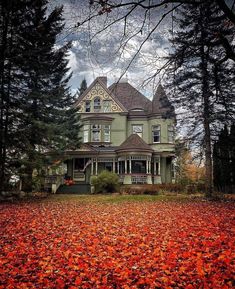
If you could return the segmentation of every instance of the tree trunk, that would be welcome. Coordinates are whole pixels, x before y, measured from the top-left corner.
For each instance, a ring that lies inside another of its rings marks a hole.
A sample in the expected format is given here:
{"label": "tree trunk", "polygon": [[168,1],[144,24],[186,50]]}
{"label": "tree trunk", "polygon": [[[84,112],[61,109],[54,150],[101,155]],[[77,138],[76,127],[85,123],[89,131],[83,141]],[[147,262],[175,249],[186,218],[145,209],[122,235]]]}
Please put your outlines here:
{"label": "tree trunk", "polygon": [[[9,96],[6,95],[9,91],[6,91],[5,83],[6,79],[6,72],[8,75],[8,71],[5,68],[5,62],[7,50],[8,42],[9,18],[10,16],[8,11],[5,11],[3,7],[1,7],[1,15],[0,15],[2,23],[1,38],[1,44],[2,42],[0,53],[0,79],[1,83],[0,88],[1,101],[0,105],[0,194],[4,190],[6,181],[6,171],[5,173],[6,165],[6,135],[8,131],[7,125],[8,115],[8,105],[7,100],[9,100]],[[9,89],[9,82],[8,87]]]}
{"label": "tree trunk", "polygon": [[[213,189],[212,166],[212,157],[211,140],[210,117],[211,117],[210,104],[210,95],[209,82],[208,65],[208,61],[209,55],[208,49],[205,45],[206,33],[203,24],[201,26],[201,44],[200,49],[201,65],[202,87],[203,112],[204,137],[205,159],[206,191],[206,197],[211,197]],[[202,14],[206,12],[201,9],[202,17],[204,18],[206,17]]]}

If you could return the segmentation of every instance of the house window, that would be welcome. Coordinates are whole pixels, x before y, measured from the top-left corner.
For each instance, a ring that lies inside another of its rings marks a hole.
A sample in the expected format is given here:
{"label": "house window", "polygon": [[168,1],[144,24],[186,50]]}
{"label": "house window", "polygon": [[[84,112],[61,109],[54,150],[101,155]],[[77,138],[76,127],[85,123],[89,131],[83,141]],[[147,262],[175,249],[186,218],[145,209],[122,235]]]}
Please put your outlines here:
{"label": "house window", "polygon": [[92,141],[95,142],[100,142],[101,140],[101,125],[95,124],[93,124],[92,127]]}
{"label": "house window", "polygon": [[160,143],[160,125],[156,125],[152,126],[152,135],[153,143]]}
{"label": "house window", "polygon": [[84,125],[83,130],[83,139],[84,143],[89,142],[89,125]]}
{"label": "house window", "polygon": [[91,111],[90,100],[86,100],[85,103],[85,112],[90,112]]}
{"label": "house window", "polygon": [[110,125],[104,125],[104,142],[110,142]]}
{"label": "house window", "polygon": [[168,143],[173,143],[174,141],[174,127],[171,125],[169,125],[168,128]]}
{"label": "house window", "polygon": [[103,103],[103,111],[106,112],[110,112],[111,110],[111,101],[109,100],[104,100]]}
{"label": "house window", "polygon": [[101,106],[101,101],[99,97],[95,97],[97,98],[94,98],[94,112],[100,112]]}
{"label": "house window", "polygon": [[137,134],[138,135],[142,138],[143,134],[143,125],[133,125],[132,128],[132,132],[133,134]]}

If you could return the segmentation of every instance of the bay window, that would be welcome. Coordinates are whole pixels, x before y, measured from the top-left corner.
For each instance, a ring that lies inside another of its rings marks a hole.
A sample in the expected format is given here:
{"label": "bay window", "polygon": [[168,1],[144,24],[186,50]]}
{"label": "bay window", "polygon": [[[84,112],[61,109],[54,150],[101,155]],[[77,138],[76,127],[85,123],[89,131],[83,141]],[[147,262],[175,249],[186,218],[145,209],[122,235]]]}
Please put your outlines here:
{"label": "bay window", "polygon": [[107,143],[111,141],[111,125],[109,124],[85,124],[83,127],[83,141],[84,143],[91,142],[105,142]]}

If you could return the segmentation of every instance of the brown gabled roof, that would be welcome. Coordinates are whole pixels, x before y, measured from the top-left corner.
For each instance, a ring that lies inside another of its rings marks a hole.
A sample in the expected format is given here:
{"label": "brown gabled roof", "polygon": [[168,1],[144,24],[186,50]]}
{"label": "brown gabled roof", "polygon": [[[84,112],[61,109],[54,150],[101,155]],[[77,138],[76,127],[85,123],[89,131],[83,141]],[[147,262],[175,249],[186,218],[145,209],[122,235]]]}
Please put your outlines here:
{"label": "brown gabled roof", "polygon": [[164,117],[169,117],[167,118],[175,117],[174,107],[172,105],[167,97],[166,93],[165,93],[164,89],[161,84],[160,84],[157,89],[152,101],[152,113],[155,114],[159,114],[163,116]]}
{"label": "brown gabled roof", "polygon": [[119,83],[115,83],[110,86],[109,89],[128,111],[132,110],[133,109],[142,109],[147,113],[151,113],[152,106],[151,101],[132,86],[127,82],[121,82]]}
{"label": "brown gabled roof", "polygon": [[153,152],[153,150],[141,137],[136,134],[131,134],[116,150],[116,152],[127,151],[138,151]]}

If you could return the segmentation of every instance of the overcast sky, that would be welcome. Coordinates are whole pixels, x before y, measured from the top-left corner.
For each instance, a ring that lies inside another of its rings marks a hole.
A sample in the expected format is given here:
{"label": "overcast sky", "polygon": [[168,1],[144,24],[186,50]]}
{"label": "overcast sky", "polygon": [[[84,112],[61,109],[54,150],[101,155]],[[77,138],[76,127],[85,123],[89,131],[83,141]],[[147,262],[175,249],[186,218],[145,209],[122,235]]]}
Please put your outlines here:
{"label": "overcast sky", "polygon": [[[145,25],[141,31],[140,30],[142,23],[144,10],[140,9],[133,14],[129,19],[126,26],[125,37],[123,40],[124,22],[119,22],[101,33],[102,27],[109,24],[114,19],[121,16],[126,10],[114,12],[97,17],[78,28],[73,28],[77,22],[81,22],[94,12],[88,1],[70,0],[53,0],[53,3],[63,3],[64,7],[64,16],[66,24],[63,35],[57,40],[59,45],[66,41],[72,41],[72,48],[69,52],[69,65],[74,73],[70,82],[72,92],[75,92],[84,78],[87,80],[88,85],[98,76],[107,76],[109,85],[118,80],[120,76],[124,73],[131,60],[148,34],[160,19],[159,11],[151,11],[151,14],[147,16]],[[152,81],[147,86],[143,87],[143,80],[151,76],[162,63],[162,57],[167,55],[169,47],[168,39],[169,35],[169,29],[172,25],[170,16],[159,27],[144,44],[141,51],[135,59],[130,67],[123,77],[128,79],[131,84],[142,91],[145,95],[151,98],[156,88],[157,83]],[[127,38],[131,39],[124,45],[119,45],[124,43]],[[135,33],[135,37],[129,38]]]}

